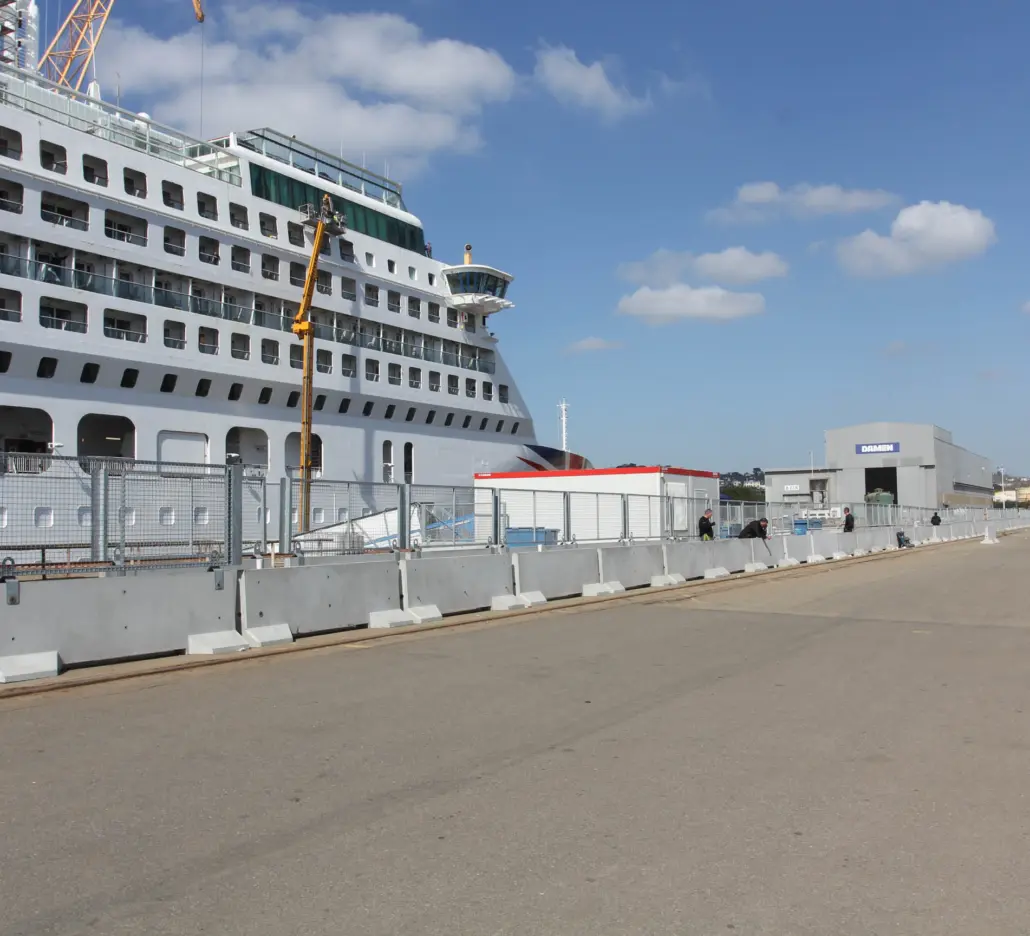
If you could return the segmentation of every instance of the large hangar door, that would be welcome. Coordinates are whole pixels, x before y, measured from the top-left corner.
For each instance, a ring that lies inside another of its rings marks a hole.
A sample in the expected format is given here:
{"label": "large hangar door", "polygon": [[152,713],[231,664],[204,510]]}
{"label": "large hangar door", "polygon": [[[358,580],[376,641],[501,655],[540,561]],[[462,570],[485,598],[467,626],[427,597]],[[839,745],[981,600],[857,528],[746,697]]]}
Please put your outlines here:
{"label": "large hangar door", "polygon": [[893,503],[898,504],[898,480],[896,467],[865,468],[865,490],[868,495],[878,489],[891,493],[893,497]]}

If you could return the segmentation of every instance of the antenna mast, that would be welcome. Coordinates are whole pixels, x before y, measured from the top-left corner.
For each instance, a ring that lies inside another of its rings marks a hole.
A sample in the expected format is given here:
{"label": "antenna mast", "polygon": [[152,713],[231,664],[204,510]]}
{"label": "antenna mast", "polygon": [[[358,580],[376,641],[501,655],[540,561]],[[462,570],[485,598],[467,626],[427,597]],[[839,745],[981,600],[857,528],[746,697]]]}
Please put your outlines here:
{"label": "antenna mast", "polygon": [[45,78],[60,86],[80,91],[94,57],[95,52],[115,0],[77,0],[71,11],[40,60],[39,71]]}
{"label": "antenna mast", "polygon": [[562,451],[569,452],[567,428],[568,430],[568,413],[569,405],[563,398],[558,405],[561,446]]}

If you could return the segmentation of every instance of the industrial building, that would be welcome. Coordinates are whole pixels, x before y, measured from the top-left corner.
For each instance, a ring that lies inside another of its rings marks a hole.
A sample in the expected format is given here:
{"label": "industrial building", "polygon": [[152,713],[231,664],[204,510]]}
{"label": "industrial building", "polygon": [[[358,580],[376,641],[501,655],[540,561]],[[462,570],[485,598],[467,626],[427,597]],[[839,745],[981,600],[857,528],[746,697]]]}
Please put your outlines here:
{"label": "industrial building", "polygon": [[955,444],[949,431],[933,425],[886,422],[876,422],[825,431],[825,467],[765,470],[766,498],[769,503],[783,502],[815,507],[832,504],[863,504],[867,495],[879,491],[890,495],[892,503],[905,506],[929,508],[964,506],[991,506],[993,498],[993,466],[990,460]]}

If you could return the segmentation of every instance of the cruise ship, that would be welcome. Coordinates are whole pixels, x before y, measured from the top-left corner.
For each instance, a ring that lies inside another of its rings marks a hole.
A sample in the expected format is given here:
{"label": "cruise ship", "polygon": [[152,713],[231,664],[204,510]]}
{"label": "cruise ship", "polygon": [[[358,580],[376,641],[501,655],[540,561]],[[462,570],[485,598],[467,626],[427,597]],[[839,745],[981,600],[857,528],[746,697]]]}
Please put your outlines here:
{"label": "cruise ship", "polygon": [[313,459],[315,477],[343,480],[469,486],[475,472],[588,467],[586,459],[537,443],[533,419],[500,352],[492,318],[511,309],[511,274],[474,262],[469,244],[453,265],[436,258],[419,219],[406,208],[400,184],[269,128],[232,133],[210,141],[197,140],[103,101],[94,85],[84,94],[53,84],[18,62],[0,65],[0,442],[5,453],[37,453],[215,465],[236,459],[276,480],[299,462],[302,345],[290,330],[300,299],[313,238],[301,212],[328,194],[344,223],[344,232],[323,245],[311,318],[316,332]]}

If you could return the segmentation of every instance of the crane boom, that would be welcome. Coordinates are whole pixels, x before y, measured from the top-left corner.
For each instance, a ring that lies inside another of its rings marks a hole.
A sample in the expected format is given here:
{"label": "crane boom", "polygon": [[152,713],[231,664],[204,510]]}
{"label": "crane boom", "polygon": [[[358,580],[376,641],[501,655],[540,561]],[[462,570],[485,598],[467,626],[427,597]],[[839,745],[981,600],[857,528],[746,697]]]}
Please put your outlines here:
{"label": "crane boom", "polygon": [[311,506],[310,499],[312,464],[313,376],[314,366],[314,326],[310,319],[310,308],[317,281],[319,259],[323,238],[341,233],[342,227],[334,212],[330,197],[326,193],[319,207],[305,206],[301,209],[305,224],[314,226],[313,244],[306,275],[301,301],[290,330],[303,342],[301,407],[302,415],[300,451],[301,487],[299,509],[299,525],[301,534],[309,531]]}
{"label": "crane boom", "polygon": [[[76,0],[70,12],[39,61],[38,70],[47,79],[60,86],[80,91],[88,73],[115,0]],[[197,21],[203,23],[205,19],[201,0],[192,0],[194,13]]]}

